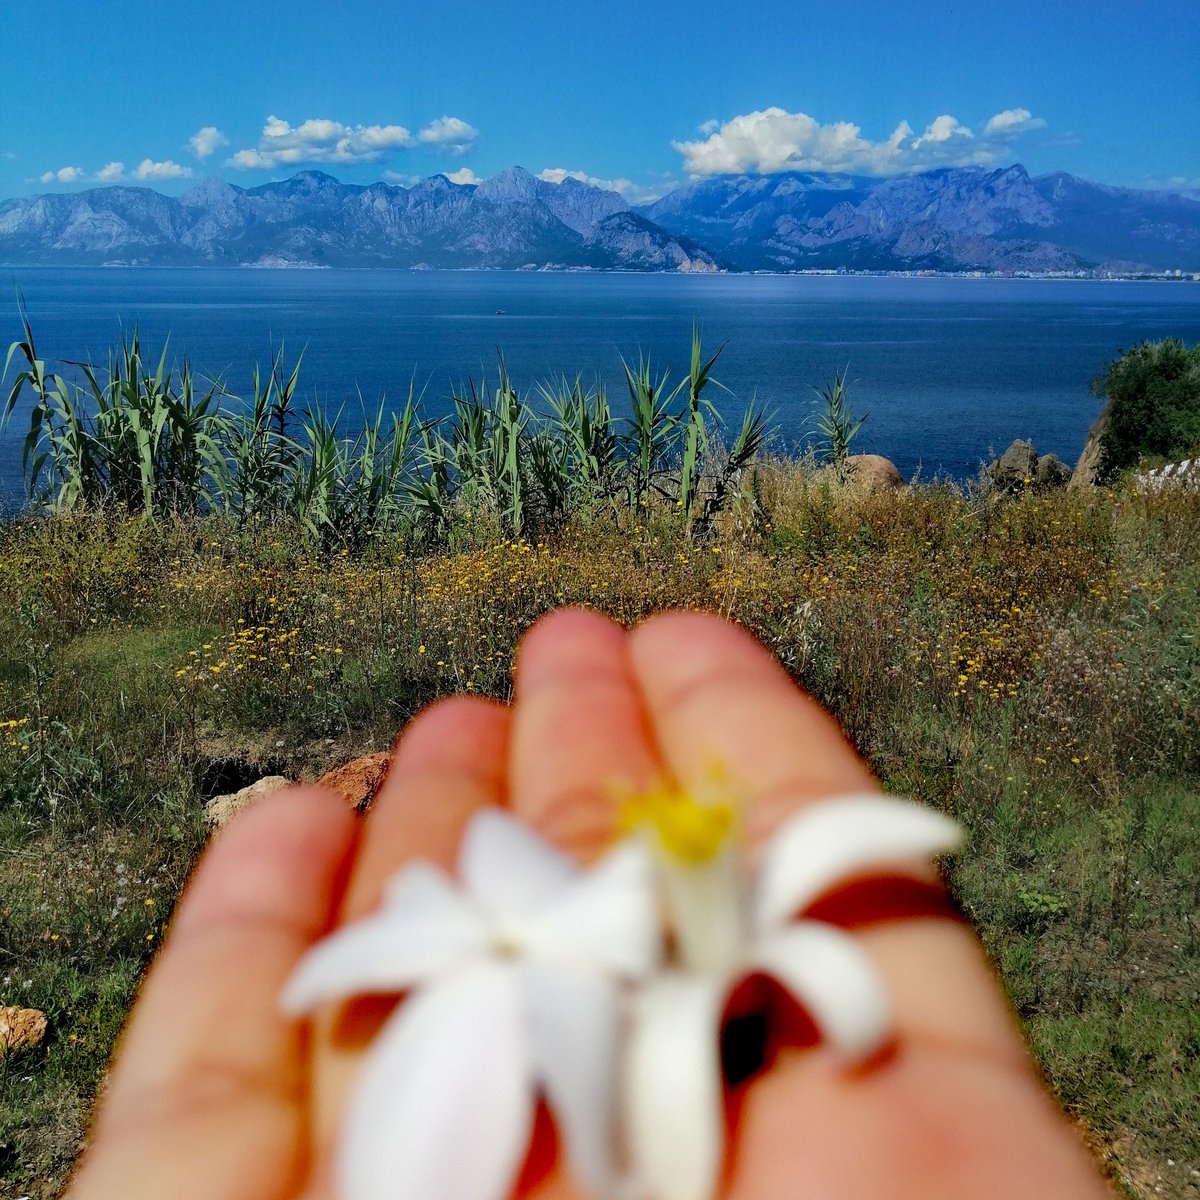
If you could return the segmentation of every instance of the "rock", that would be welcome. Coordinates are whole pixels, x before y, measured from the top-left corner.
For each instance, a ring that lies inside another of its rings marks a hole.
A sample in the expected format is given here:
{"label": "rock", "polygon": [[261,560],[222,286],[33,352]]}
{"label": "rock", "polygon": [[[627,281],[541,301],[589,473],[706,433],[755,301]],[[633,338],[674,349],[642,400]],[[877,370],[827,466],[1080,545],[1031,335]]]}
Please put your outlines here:
{"label": "rock", "polygon": [[885,457],[875,454],[848,455],[843,466],[853,482],[864,487],[868,490],[889,490],[901,488],[905,483],[904,478],[894,463]]}
{"label": "rock", "polygon": [[318,786],[339,794],[356,807],[365,807],[373,797],[385,774],[390,757],[389,752],[379,752],[361,757],[328,772],[317,781]]}
{"label": "rock", "polygon": [[43,1041],[47,1027],[47,1018],[45,1013],[40,1010],[13,1006],[0,1007],[0,1060],[10,1053],[35,1048]]}
{"label": "rock", "polygon": [[240,812],[254,802],[264,796],[291,785],[293,781],[281,775],[269,775],[234,793],[215,796],[205,804],[205,815],[210,825],[215,829],[221,829]]}
{"label": "rock", "polygon": [[989,472],[993,488],[1004,491],[1019,491],[1023,488],[1031,486],[1035,482],[1039,460],[1034,446],[1029,441],[1017,440],[991,465]]}
{"label": "rock", "polygon": [[1107,404],[1100,416],[1090,429],[1080,456],[1075,467],[1068,485],[1071,489],[1092,487],[1096,486],[1101,460],[1101,439],[1108,425],[1109,411]]}
{"label": "rock", "polygon": [[1037,459],[1035,475],[1035,484],[1041,491],[1065,486],[1071,478],[1072,474],[1071,470],[1055,454],[1046,454]]}
{"label": "rock", "polygon": [[830,464],[819,471],[816,477],[816,481],[828,480],[850,485],[865,491],[888,491],[904,487],[905,481],[895,464],[885,457],[874,454],[849,455],[841,464]]}

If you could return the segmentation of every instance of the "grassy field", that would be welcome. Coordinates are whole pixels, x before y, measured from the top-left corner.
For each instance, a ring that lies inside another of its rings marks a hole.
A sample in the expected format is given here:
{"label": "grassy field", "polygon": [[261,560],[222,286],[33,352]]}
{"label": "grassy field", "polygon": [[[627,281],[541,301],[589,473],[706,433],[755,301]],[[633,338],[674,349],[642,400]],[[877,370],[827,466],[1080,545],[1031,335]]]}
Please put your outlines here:
{"label": "grassy field", "polygon": [[343,551],[279,521],[139,520],[64,515],[0,528],[0,1003],[44,1008],[51,1028],[43,1047],[0,1060],[0,1196],[55,1197],[64,1183],[119,1024],[203,837],[202,797],[275,770],[311,778],[351,754],[387,747],[398,727],[428,700],[456,690],[506,697],[514,644],[533,619],[559,604],[588,604],[628,623],[670,606],[706,607],[746,624],[841,720],[888,788],[952,812],[968,829],[968,849],[949,867],[952,887],[993,956],[1048,1079],[1129,1196],[1197,1195],[1200,1177],[1200,495],[1068,492],[977,499],[937,486],[870,495],[824,481],[803,464],[763,464],[751,473],[742,496],[700,537],[671,505],[583,508],[543,542],[506,538],[492,518],[459,505],[438,552],[388,534]]}

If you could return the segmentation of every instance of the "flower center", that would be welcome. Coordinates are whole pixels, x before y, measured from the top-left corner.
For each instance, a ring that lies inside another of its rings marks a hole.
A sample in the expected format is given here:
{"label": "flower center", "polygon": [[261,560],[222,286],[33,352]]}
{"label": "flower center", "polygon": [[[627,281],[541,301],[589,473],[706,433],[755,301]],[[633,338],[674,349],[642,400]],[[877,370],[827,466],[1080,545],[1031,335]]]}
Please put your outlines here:
{"label": "flower center", "polygon": [[651,830],[658,847],[666,857],[686,866],[699,866],[715,859],[733,835],[736,822],[736,810],[731,800],[724,794],[702,797],[686,791],[671,783],[660,783],[645,792],[627,796],[623,802],[620,824],[624,831]]}

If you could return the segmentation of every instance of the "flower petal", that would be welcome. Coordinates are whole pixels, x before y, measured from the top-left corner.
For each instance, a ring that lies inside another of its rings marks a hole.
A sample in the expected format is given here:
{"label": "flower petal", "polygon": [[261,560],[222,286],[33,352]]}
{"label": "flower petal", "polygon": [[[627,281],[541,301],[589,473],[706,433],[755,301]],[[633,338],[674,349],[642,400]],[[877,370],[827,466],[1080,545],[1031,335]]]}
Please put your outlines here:
{"label": "flower petal", "polygon": [[412,996],[389,1021],[371,1047],[348,1107],[337,1155],[338,1195],[344,1200],[497,1200],[507,1196],[523,1161],[532,1125],[533,1089],[519,983],[512,966],[491,964],[465,969]]}
{"label": "flower petal", "polygon": [[957,824],[942,814],[912,802],[876,793],[832,798],[805,809],[782,826],[766,846],[759,871],[755,909],[755,925],[762,933],[802,910],[840,880],[880,869],[904,869],[914,861],[954,850],[962,838]]}
{"label": "flower petal", "polygon": [[890,1006],[884,982],[871,961],[852,937],[830,925],[814,921],[800,921],[771,935],[751,951],[749,967],[762,970],[783,984],[810,1015],[824,1038],[845,1058],[854,1062],[870,1055],[886,1040],[890,1027]]}
{"label": "flower petal", "polygon": [[653,856],[645,845],[632,838],[610,851],[595,867],[580,875],[564,889],[555,903],[532,919],[524,929],[525,944],[530,954],[601,968],[630,979],[642,978],[657,965],[661,951],[661,933]]}
{"label": "flower petal", "polygon": [[542,839],[500,808],[483,808],[473,819],[465,832],[460,850],[459,871],[465,886],[485,911],[497,917],[526,917],[549,903],[577,873],[578,869],[568,856]]}
{"label": "flower petal", "polygon": [[280,1002],[284,1011],[295,1016],[310,1011],[327,1001],[357,994],[399,992],[452,966],[485,945],[486,930],[483,921],[443,873],[426,863],[415,863],[397,873],[387,885],[384,907],[378,912],[324,938],[302,958],[286,985]]}
{"label": "flower petal", "polygon": [[533,1067],[552,1109],[574,1179],[593,1196],[612,1196],[617,1175],[615,1115],[619,1009],[617,985],[602,975],[529,960],[521,968]]}
{"label": "flower petal", "polygon": [[624,1103],[629,1146],[637,1183],[655,1200],[708,1200],[716,1187],[723,1150],[724,1132],[723,1099],[718,1036],[727,983],[713,976],[666,971],[647,982],[636,996],[634,1020],[628,1045]]}

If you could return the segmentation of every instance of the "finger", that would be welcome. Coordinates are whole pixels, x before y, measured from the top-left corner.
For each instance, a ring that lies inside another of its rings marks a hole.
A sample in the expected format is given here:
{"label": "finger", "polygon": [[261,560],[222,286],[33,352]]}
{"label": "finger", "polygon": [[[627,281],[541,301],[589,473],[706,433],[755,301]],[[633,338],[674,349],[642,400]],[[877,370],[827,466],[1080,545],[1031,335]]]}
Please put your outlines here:
{"label": "finger", "polygon": [[[826,1054],[783,1049],[773,1070],[757,1077],[744,1092],[729,1188],[730,1197],[791,1195],[798,1177],[822,1193],[861,1197],[889,1194],[900,1200],[961,1195],[964,1187],[982,1195],[1045,1194],[1095,1198],[1103,1193],[1085,1156],[1039,1085],[998,986],[970,930],[946,918],[881,921],[854,931],[883,976],[893,1007],[896,1036],[891,1055],[864,1072],[846,1073]],[[793,684],[764,648],[729,624],[701,614],[673,614],[654,619],[631,635],[630,653],[667,766],[684,782],[694,781],[715,755],[750,808],[747,827],[754,837],[765,838],[791,813],[819,798],[873,786],[870,775],[829,717]]]}
{"label": "finger", "polygon": [[517,657],[511,757],[509,775],[513,809],[524,821],[585,862],[595,858],[611,845],[616,820],[619,786],[644,787],[659,770],[643,716],[641,701],[627,650],[627,634],[618,624],[594,612],[567,608],[541,619],[525,637]]}
{"label": "finger", "polygon": [[[630,655],[667,765],[682,783],[699,782],[716,761],[746,805],[746,831],[751,842],[763,841],[791,814],[816,799],[879,787],[831,717],[792,682],[774,658],[748,634],[715,617],[698,613],[671,613],[652,619],[630,635]],[[1008,1010],[972,934],[956,920],[885,921],[857,931],[866,950],[886,975],[899,1029],[944,1045],[947,1041],[1025,1061],[1025,1050],[1014,1031]]]}
{"label": "finger", "polygon": [[264,798],[229,825],[206,852],[185,892],[164,947],[149,974],[123,1039],[87,1154],[70,1193],[73,1199],[212,1196],[253,1200],[286,1195],[299,1168],[303,1071],[297,1032],[278,1012],[278,993],[300,956],[327,926],[354,835],[355,817],[340,798],[312,789],[290,789]]}
{"label": "finger", "polygon": [[[504,803],[509,716],[503,707],[479,698],[456,696],[423,709],[399,737],[385,777],[365,820],[356,861],[340,909],[339,924],[351,922],[376,908],[388,878],[410,859],[419,858],[453,871],[464,828],[480,807]],[[363,999],[322,1013],[314,1023],[312,1063],[313,1122],[312,1133],[317,1171],[324,1171],[364,1051],[395,1004],[395,996]]]}
{"label": "finger", "polygon": [[480,806],[503,804],[508,753],[509,714],[504,708],[480,697],[455,696],[434,704],[419,713],[398,739],[386,774],[366,817],[361,844],[340,913],[342,924],[376,908],[386,880],[409,859],[420,858],[453,871],[463,830]]}

